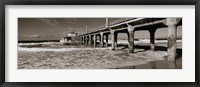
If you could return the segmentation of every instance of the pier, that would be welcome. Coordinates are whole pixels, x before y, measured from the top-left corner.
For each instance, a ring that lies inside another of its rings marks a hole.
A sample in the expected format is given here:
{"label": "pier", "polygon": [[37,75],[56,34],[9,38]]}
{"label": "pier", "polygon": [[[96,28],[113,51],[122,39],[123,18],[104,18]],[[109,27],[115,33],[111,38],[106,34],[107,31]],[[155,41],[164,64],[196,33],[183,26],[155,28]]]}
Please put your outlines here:
{"label": "pier", "polygon": [[110,34],[111,38],[111,50],[115,51],[117,44],[117,37],[119,33],[123,33],[127,34],[128,42],[129,53],[134,53],[135,46],[134,43],[134,36],[137,31],[144,30],[149,32],[150,36],[150,50],[155,50],[155,34],[156,30],[160,28],[167,27],[166,29],[168,29],[168,39],[167,50],[168,56],[167,60],[170,61],[175,61],[177,46],[176,48],[177,30],[177,26],[182,25],[182,18],[124,18],[110,23],[108,18],[106,18],[106,22],[105,25],[102,26],[82,34],[77,35],[72,39],[74,43],[82,44],[90,46],[97,47],[97,41],[99,42],[101,47],[108,47],[108,42],[109,38],[108,37]]}

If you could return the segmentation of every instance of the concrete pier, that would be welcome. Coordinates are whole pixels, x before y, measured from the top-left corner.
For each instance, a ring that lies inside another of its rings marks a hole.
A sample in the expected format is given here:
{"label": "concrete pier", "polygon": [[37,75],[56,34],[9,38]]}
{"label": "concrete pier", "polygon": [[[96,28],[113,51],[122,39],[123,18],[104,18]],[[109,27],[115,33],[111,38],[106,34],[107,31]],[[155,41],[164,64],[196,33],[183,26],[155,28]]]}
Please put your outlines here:
{"label": "concrete pier", "polygon": [[115,50],[115,31],[114,30],[110,30],[111,36],[111,49],[114,50]]}
{"label": "concrete pier", "polygon": [[104,33],[102,32],[100,32],[101,40],[101,47],[104,47]]}
{"label": "concrete pier", "polygon": [[85,44],[85,36],[83,36],[83,44]]}
{"label": "concrete pier", "polygon": [[91,46],[91,41],[92,43],[91,37],[93,36],[89,35],[89,41],[88,45]]}
{"label": "concrete pier", "polygon": [[[182,24],[183,23],[178,23],[183,19],[181,18],[127,18],[127,19],[120,22],[113,23],[109,23],[108,18],[106,18],[106,22],[104,26],[106,26],[95,30],[87,32],[87,33],[79,35],[76,37],[80,36],[80,39],[75,38],[74,40],[82,40],[80,41],[84,44],[88,44],[90,47],[93,43],[94,47],[97,47],[97,41],[98,41],[101,47],[108,47],[108,40],[109,40],[108,36],[110,35],[111,39],[111,49],[114,50],[116,50],[118,38],[117,40],[118,33],[127,33],[128,39],[129,54],[130,53],[134,53],[134,34],[139,30],[145,30],[149,32],[150,38],[150,50],[155,50],[155,33],[158,28],[166,27],[167,25],[168,33],[168,45],[167,49],[168,57],[168,61],[174,61],[176,56],[176,45],[177,29],[178,24]],[[87,26],[86,29],[87,31]],[[104,40],[105,38],[105,42]]]}
{"label": "concrete pier", "polygon": [[96,47],[97,37],[95,33],[94,36],[94,47]]}
{"label": "concrete pier", "polygon": [[176,48],[177,48],[176,44],[177,30],[177,25],[180,20],[175,18],[167,18],[166,20],[166,24],[168,27],[168,50],[167,48],[168,54],[168,61],[174,61],[176,56]]}
{"label": "concrete pier", "polygon": [[135,27],[131,25],[127,24],[128,28],[128,33],[129,39],[128,37],[129,47],[129,53],[133,53],[134,51],[134,31]]}
{"label": "concrete pier", "polygon": [[108,34],[105,35],[106,39],[105,46],[108,47]]}
{"label": "concrete pier", "polygon": [[115,43],[115,47],[117,47],[117,39],[118,33],[115,33],[114,36]]}
{"label": "concrete pier", "polygon": [[150,50],[154,50],[155,48],[155,36],[156,28],[154,29],[155,28],[151,29],[148,30],[150,34]]}

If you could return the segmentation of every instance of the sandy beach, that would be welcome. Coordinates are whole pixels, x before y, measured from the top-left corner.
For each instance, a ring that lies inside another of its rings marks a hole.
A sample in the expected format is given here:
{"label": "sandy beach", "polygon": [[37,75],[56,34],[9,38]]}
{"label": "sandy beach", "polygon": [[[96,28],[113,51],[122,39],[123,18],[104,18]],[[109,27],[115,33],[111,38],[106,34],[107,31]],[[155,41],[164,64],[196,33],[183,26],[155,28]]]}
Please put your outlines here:
{"label": "sandy beach", "polygon": [[[148,51],[149,43],[145,43],[145,41],[136,42],[136,46],[135,53],[130,53],[128,52],[128,48],[125,46],[121,46],[121,44],[126,44],[125,41],[118,42],[119,45],[115,51],[111,51],[111,47],[103,47],[105,48],[99,47],[95,48],[93,47],[82,45],[63,45],[62,43],[58,42],[35,43],[19,43],[18,50],[18,69],[113,69],[121,67],[129,66],[133,66],[145,64],[149,63],[153,61],[164,61],[167,57],[167,53],[166,49],[162,49],[166,47],[166,41],[156,42],[156,45],[159,49],[155,51],[149,50]],[[182,54],[182,41],[177,43],[177,48],[180,49]]]}

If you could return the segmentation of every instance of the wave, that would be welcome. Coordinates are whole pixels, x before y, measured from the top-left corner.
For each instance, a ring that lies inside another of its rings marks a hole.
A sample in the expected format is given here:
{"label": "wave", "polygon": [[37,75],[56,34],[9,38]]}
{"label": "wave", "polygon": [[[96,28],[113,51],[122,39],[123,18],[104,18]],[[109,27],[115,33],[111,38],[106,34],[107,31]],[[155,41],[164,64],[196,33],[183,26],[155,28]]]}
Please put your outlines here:
{"label": "wave", "polygon": [[70,51],[83,50],[103,50],[112,49],[110,47],[106,48],[28,48],[18,47],[18,51],[29,51],[34,52],[47,51],[60,52],[66,51]]}

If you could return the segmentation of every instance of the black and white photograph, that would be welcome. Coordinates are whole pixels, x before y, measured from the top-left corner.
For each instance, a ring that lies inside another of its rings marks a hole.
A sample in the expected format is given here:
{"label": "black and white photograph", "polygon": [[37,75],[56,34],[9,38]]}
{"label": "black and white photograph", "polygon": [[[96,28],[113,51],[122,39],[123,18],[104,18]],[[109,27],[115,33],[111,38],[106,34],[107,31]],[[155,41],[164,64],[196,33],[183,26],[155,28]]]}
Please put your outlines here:
{"label": "black and white photograph", "polygon": [[182,69],[182,17],[163,17],[153,18],[149,17],[145,18],[137,17],[121,17],[117,18],[107,17],[96,17],[70,18],[39,18],[35,17],[31,18],[22,18],[18,17],[18,47],[17,56],[18,54],[17,63],[17,69]]}

